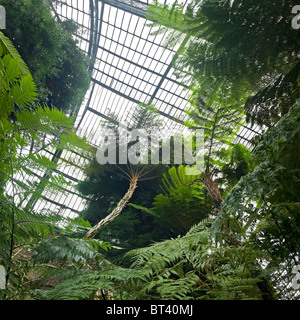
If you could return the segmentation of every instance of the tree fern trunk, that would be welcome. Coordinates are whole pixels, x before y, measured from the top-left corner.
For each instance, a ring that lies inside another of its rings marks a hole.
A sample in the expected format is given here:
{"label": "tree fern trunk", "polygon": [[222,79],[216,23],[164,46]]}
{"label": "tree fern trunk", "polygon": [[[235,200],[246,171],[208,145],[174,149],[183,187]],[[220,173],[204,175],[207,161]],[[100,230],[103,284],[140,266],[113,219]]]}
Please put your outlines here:
{"label": "tree fern trunk", "polygon": [[212,180],[210,173],[205,173],[203,177],[203,184],[205,188],[208,192],[211,198],[218,210],[221,210],[221,204],[223,201],[223,199],[218,186],[215,182],[216,181]]}
{"label": "tree fern trunk", "polygon": [[95,225],[93,230],[90,230],[85,234],[84,238],[92,238],[98,233],[101,228],[109,223],[115,219],[122,211],[128,202],[131,198],[134,192],[137,187],[137,178],[133,177],[130,181],[130,185],[128,190],[121,200],[119,202],[112,212],[98,223],[98,224]]}

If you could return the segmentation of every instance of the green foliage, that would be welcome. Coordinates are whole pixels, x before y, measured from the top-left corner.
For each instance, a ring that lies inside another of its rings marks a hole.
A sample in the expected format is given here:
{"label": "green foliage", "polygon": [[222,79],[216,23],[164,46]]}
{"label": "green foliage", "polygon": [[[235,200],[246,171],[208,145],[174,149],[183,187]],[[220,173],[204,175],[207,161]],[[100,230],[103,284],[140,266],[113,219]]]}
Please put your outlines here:
{"label": "green foliage", "polygon": [[[102,229],[97,239],[80,238],[96,223],[112,210],[127,190],[126,167],[99,166],[94,160],[86,170],[88,178],[77,187],[87,200],[87,209],[75,220],[63,219],[59,213],[48,210],[35,211],[34,204],[48,193],[54,196],[67,190],[71,185],[63,176],[52,173],[58,169],[58,160],[63,150],[89,151],[85,140],[78,138],[72,127],[74,119],[51,107],[37,103],[38,97],[51,102],[60,101],[59,107],[70,109],[77,105],[83,92],[74,93],[71,89],[61,96],[60,80],[74,90],[82,85],[78,75],[83,74],[86,66],[81,63],[83,58],[69,37],[76,30],[68,23],[54,23],[47,3],[34,0],[2,2],[8,9],[8,17],[14,8],[15,31],[7,30],[18,43],[24,34],[22,28],[27,25],[28,43],[19,42],[19,50],[26,56],[27,45],[34,49],[32,61],[27,57],[33,72],[33,78],[21,57],[8,38],[0,32],[0,187],[0,264],[6,267],[8,284],[7,289],[0,292],[0,297],[6,299],[180,299],[237,300],[244,299],[272,299],[298,296],[283,286],[293,282],[292,266],[297,264],[300,249],[299,190],[300,185],[299,158],[299,62],[296,57],[299,50],[298,34],[290,28],[290,1],[273,2],[196,0],[182,6],[176,2],[169,8],[163,5],[149,6],[149,12],[156,21],[152,25],[162,26],[157,33],[173,29],[167,40],[172,45],[186,37],[183,32],[194,39],[179,54],[175,66],[180,69],[187,68],[192,74],[193,91],[187,126],[193,129],[204,129],[205,147],[205,171],[197,176],[186,175],[185,166],[159,167],[151,173],[152,182],[141,181],[131,200],[134,204],[126,207],[120,216]],[[234,138],[243,121],[243,107],[248,120],[272,127],[256,139],[252,153],[240,144],[233,145]],[[134,116],[137,120],[130,129],[143,128],[148,132],[159,127],[154,107],[136,109]],[[44,150],[55,150],[52,161],[43,155]],[[114,130],[118,122],[113,115],[113,123],[108,126]],[[41,67],[44,60],[49,62],[49,66]],[[123,266],[112,265],[106,258]],[[125,269],[131,258],[132,268]],[[38,20],[34,15],[40,9]],[[36,87],[32,78],[38,79]],[[139,141],[131,141],[132,146]]]}
{"label": "green foliage", "polygon": [[[80,215],[83,219],[87,219],[92,225],[96,224],[108,215],[117,205],[129,188],[128,177],[130,170],[143,170],[147,171],[147,167],[140,164],[132,166],[126,164],[110,165],[112,164],[99,165],[95,157],[85,169],[87,177],[84,181],[80,182],[77,187],[80,192],[87,197],[86,208]],[[121,247],[123,250],[117,250],[113,248],[105,253],[106,258],[115,263],[125,266],[130,266],[130,261],[123,256],[128,250],[147,245],[152,241],[165,239],[172,233],[162,221],[149,213],[143,212],[131,206],[126,206],[122,211],[122,213],[107,225],[102,228],[99,233],[99,239],[106,240],[117,246]],[[149,174],[145,176],[145,180],[141,179],[138,180],[138,185],[130,201],[145,207],[151,205],[154,197],[158,193],[160,181],[163,173],[168,170],[162,165],[157,165]],[[134,122],[128,125],[128,133],[133,129],[142,128],[148,133],[153,129],[158,129],[161,124],[157,116],[151,110],[138,106],[134,112]],[[110,123],[102,123],[103,131],[110,128],[116,135],[116,148],[118,156],[120,146],[124,142],[120,137],[117,126],[119,123],[116,115],[111,115],[115,122]],[[130,142],[128,148],[136,143],[138,139]],[[151,180],[147,180],[148,176]]]}
{"label": "green foliage", "polygon": [[286,74],[277,76],[272,83],[260,90],[255,94],[249,97],[246,101],[245,106],[245,110],[247,117],[247,122],[251,122],[251,124],[257,123],[261,125],[270,126],[278,121],[280,117],[288,112],[290,106],[299,98],[300,70],[300,61]]}
{"label": "green foliage", "polygon": [[[71,112],[75,110],[80,106],[90,82],[90,77],[88,69],[89,62],[85,54],[78,48],[73,36],[76,30],[76,26],[69,21],[66,22],[56,21],[51,12],[51,7],[48,1],[30,0],[1,0],[0,4],[5,6],[8,24],[5,33],[17,48],[19,52],[27,64],[30,70],[37,87],[37,92],[39,100],[47,104],[51,107],[53,105],[61,110],[65,112]],[[11,44],[9,48],[9,53],[15,58],[16,51]],[[26,66],[23,62],[21,70]],[[29,97],[27,96],[24,91],[24,96]]]}
{"label": "green foliage", "polygon": [[243,145],[238,143],[229,148],[223,148],[216,152],[217,159],[213,158],[211,162],[214,166],[214,172],[219,177],[215,179],[224,193],[228,193],[233,186],[245,175],[249,172],[253,165],[251,157],[251,153],[249,149]]}
{"label": "green foliage", "polygon": [[235,136],[243,121],[242,110],[226,103],[226,94],[221,87],[220,89],[208,97],[202,96],[200,92],[194,94],[191,100],[192,106],[187,112],[190,118],[186,123],[187,126],[192,129],[202,129],[204,136],[205,162],[205,173],[211,172],[211,165],[214,164],[212,159],[217,160],[216,153],[219,149],[227,145],[232,145]]}
{"label": "green foliage", "polygon": [[2,45],[1,48],[1,57],[3,53],[3,52],[8,54],[14,59],[11,61],[15,61],[15,63],[19,66],[19,70],[18,72],[18,68],[15,67],[15,71],[18,73],[23,73],[21,74],[25,75],[29,73],[27,66],[21,57],[19,53],[9,39],[1,32],[0,35],[0,40]]}
{"label": "green foliage", "polygon": [[[289,261],[286,270],[287,282],[291,281],[291,270],[293,265],[297,260],[300,248],[299,240],[299,207],[298,203],[299,195],[299,100],[282,119],[278,121],[277,125],[263,135],[253,152],[253,161],[255,166],[249,173],[242,177],[229,193],[222,206],[222,214],[215,224],[230,220],[231,230],[241,237],[252,238],[256,246],[269,254],[279,267],[283,261]],[[280,276],[278,282],[282,281]]]}
{"label": "green foliage", "polygon": [[[299,102],[297,102],[275,127],[264,134],[256,146],[251,157],[245,147],[237,145],[230,149],[222,150],[218,153],[222,161],[218,161],[219,182],[229,188],[229,192],[221,206],[221,215],[192,228],[186,235],[154,244],[148,247],[134,250],[128,254],[134,258],[132,267],[141,270],[149,280],[144,289],[147,294],[158,299],[266,299],[267,292],[261,289],[268,283],[274,285],[275,291],[271,293],[273,298],[279,297],[283,298],[288,294],[292,296],[298,293],[289,293],[282,285],[282,280],[290,284],[294,276],[291,272],[299,254],[299,205],[299,173]],[[183,184],[173,167],[171,180],[165,180],[164,184],[169,196],[173,193],[181,195],[180,204],[187,200],[181,188]],[[174,212],[173,208],[168,211],[170,215]]]}
{"label": "green foliage", "polygon": [[136,298],[136,291],[140,288],[144,281],[144,277],[142,273],[137,270],[131,270],[113,266],[112,264],[105,266],[99,271],[84,269],[80,269],[65,271],[60,274],[62,281],[52,289],[43,291],[41,290],[35,291],[35,295],[40,299],[51,300],[99,300],[101,299],[128,300]]}
{"label": "green foliage", "polygon": [[30,294],[36,299],[59,300],[105,299],[108,294],[115,299],[129,299],[135,296],[135,292],[141,285],[144,279],[142,274],[136,270],[130,270],[115,266],[104,260],[102,253],[112,248],[111,244],[95,239],[79,239],[76,233],[76,229],[83,229],[90,228],[84,220],[77,219],[77,221],[70,220],[66,228],[62,229],[57,237],[51,238],[44,241],[34,248],[32,255],[34,263],[39,266],[39,272],[43,275],[43,279],[42,283],[45,285],[53,283],[48,289],[31,290]]}
{"label": "green foliage", "polygon": [[[157,299],[272,299],[297,296],[298,293],[291,294],[281,283],[291,283],[293,275],[291,271],[299,256],[299,203],[299,103],[293,104],[299,96],[299,63],[297,55],[299,48],[298,34],[290,27],[292,2],[287,1],[262,3],[258,1],[195,1],[180,4],[176,1],[171,6],[156,4],[149,6],[149,16],[154,22],[150,25],[160,27],[154,34],[168,33],[167,41],[172,46],[186,34],[192,39],[176,60],[175,67],[179,70],[190,70],[194,89],[191,99],[192,107],[189,113],[191,120],[187,124],[191,129],[204,129],[206,148],[206,170],[200,179],[211,198],[218,208],[216,217],[203,227],[202,222],[185,235],[130,252],[134,258],[133,267],[141,270],[149,278],[144,290]],[[231,146],[243,119],[243,107],[248,121],[271,127],[266,133],[256,138],[255,146],[252,156],[246,148],[240,145]],[[168,201],[172,192],[177,191],[182,197],[179,202],[184,204],[186,194],[177,183],[168,195]]]}
{"label": "green foliage", "polygon": [[163,221],[173,230],[177,233],[183,234],[189,230],[191,226],[207,217],[209,212],[211,212],[211,204],[207,203],[205,200],[203,185],[194,181],[201,176],[187,175],[185,170],[190,167],[181,165],[177,167],[172,167],[168,170],[168,174],[163,174],[163,177],[161,185],[162,193],[158,194],[154,199],[152,208],[148,209],[140,205],[130,204],[138,209],[156,216]]}
{"label": "green foliage", "polygon": [[[216,161],[213,156],[211,161],[217,169],[216,173],[220,177],[216,180],[229,192],[221,206],[221,214],[209,222],[204,232],[202,223],[199,224],[200,232],[193,228],[184,236],[154,244],[149,247],[135,250],[129,253],[135,258],[132,267],[142,270],[149,280],[144,290],[158,299],[263,299],[272,291],[261,290],[268,282],[274,285],[279,297],[284,297],[287,291],[281,287],[281,281],[291,282],[293,277],[291,270],[299,254],[299,218],[298,193],[299,187],[299,101],[290,108],[290,112],[279,121],[276,126],[265,133],[257,144],[252,155],[243,145],[236,145],[228,149],[222,149],[215,153],[220,159]],[[175,224],[174,209],[170,204],[172,196],[178,199],[177,208],[188,202],[188,197],[182,188],[184,184],[180,174],[173,167],[169,179],[163,179],[167,197],[161,195],[155,199],[164,199],[157,206],[164,204],[171,221]],[[189,210],[184,210],[183,214],[188,215]],[[276,298],[275,291],[271,297]],[[150,210],[156,213],[155,207]],[[160,215],[162,210],[156,210]],[[197,202],[201,206],[201,200]],[[143,210],[141,206],[135,206]],[[210,207],[209,213],[213,212]]]}
{"label": "green foliage", "polygon": [[155,21],[150,25],[159,27],[157,33],[169,32],[168,41],[172,44],[184,34],[190,35],[193,39],[179,56],[176,61],[176,66],[179,70],[188,69],[196,86],[200,85],[201,94],[211,97],[221,87],[227,94],[227,99],[232,100],[240,105],[246,102],[245,108],[248,120],[255,121],[269,126],[278,121],[281,115],[287,112],[289,107],[299,94],[299,66],[297,54],[299,50],[299,33],[291,28],[291,9],[294,5],[294,1],[279,1],[275,3],[271,0],[262,2],[257,0],[245,1],[192,0],[180,5],[176,0],[171,6],[160,4],[156,2],[148,8],[149,18]]}
{"label": "green foliage", "polygon": [[[232,226],[236,225],[237,231],[240,232],[241,222],[245,219],[244,224],[255,229],[255,225],[260,221],[259,232],[256,236],[257,240],[263,247],[268,248],[282,259],[288,258],[290,254],[297,255],[300,249],[298,241],[299,237],[299,208],[298,204],[299,196],[299,142],[299,101],[290,109],[290,112],[279,121],[276,126],[265,133],[253,152],[254,169],[242,178],[239,181],[229,194],[223,205],[223,214],[230,219]],[[275,238],[282,238],[278,245],[271,245],[272,239],[275,243]],[[245,212],[250,213],[250,216],[244,214]]]}
{"label": "green foliage", "polygon": [[[7,274],[7,289],[0,292],[0,297],[7,299],[31,299],[31,289],[42,282],[43,276],[37,281],[37,275],[42,275],[44,271],[49,271],[49,267],[43,265],[45,261],[59,257],[70,258],[70,253],[74,254],[79,262],[92,257],[91,252],[96,253],[101,243],[92,245],[79,239],[55,238],[56,234],[65,220],[59,213],[48,210],[41,210],[37,212],[34,208],[34,201],[43,199],[46,191],[54,195],[59,192],[64,192],[71,184],[60,174],[52,174],[54,170],[59,168],[57,161],[52,161],[41,153],[45,148],[54,148],[59,144],[60,149],[67,149],[82,148],[89,150],[85,140],[69,133],[73,126],[73,119],[66,116],[60,111],[43,106],[31,107],[36,98],[35,85],[29,72],[23,61],[10,41],[0,32],[0,66],[1,80],[0,84],[1,100],[0,131],[0,157],[1,161],[0,172],[1,193],[0,198],[0,264],[5,267]],[[42,247],[43,257],[36,265],[32,259],[32,253],[35,248],[39,253]]]}
{"label": "green foliage", "polygon": [[[0,66],[1,78],[0,83],[1,87],[0,91],[1,95],[0,97],[1,105],[1,118],[6,119],[11,113],[15,111],[14,104],[16,104],[20,107],[24,107],[34,101],[36,97],[35,85],[30,74],[25,66],[25,63],[16,51],[7,37],[0,31],[0,41],[1,46],[0,53],[1,59]],[[10,126],[7,123],[3,125]]]}
{"label": "green foliage", "polygon": [[254,250],[249,246],[237,247],[224,246],[221,235],[214,239],[210,231],[211,219],[207,219],[191,228],[186,235],[155,244],[148,247],[131,251],[129,255],[133,257],[134,261],[132,267],[141,271],[148,279],[148,283],[144,285],[143,291],[147,292],[157,299],[258,299],[262,298],[256,284],[260,281],[259,277],[252,277],[248,269],[253,266],[253,262],[261,256],[260,252]]}
{"label": "green foliage", "polygon": [[52,239],[50,239],[42,243],[37,247],[35,248],[33,256],[34,260],[40,262],[48,262],[51,260],[57,260],[61,262],[71,261],[75,264],[85,264],[88,259],[95,259],[99,256],[98,252],[99,246],[107,250],[107,245],[99,240],[84,239],[80,239],[63,236],[59,236]]}
{"label": "green foliage", "polygon": [[[111,242],[113,244],[122,248],[124,250],[117,250],[113,248],[104,254],[111,261],[122,264],[124,266],[130,266],[128,259],[124,259],[124,253],[131,249],[149,244],[153,240],[165,239],[171,232],[158,219],[149,213],[145,213],[130,206],[126,206],[121,214],[113,221],[102,228],[99,234],[99,239]],[[122,172],[115,166],[102,166],[94,161],[88,169],[89,175],[87,179],[79,184],[78,188],[81,193],[89,198],[85,211],[81,213],[81,217],[88,220],[91,225],[95,225],[112,211],[128,189],[128,181],[122,176]],[[150,181],[140,181],[131,201],[144,206],[150,206],[157,192],[160,179],[158,176]],[[126,170],[126,165],[123,169]]]}

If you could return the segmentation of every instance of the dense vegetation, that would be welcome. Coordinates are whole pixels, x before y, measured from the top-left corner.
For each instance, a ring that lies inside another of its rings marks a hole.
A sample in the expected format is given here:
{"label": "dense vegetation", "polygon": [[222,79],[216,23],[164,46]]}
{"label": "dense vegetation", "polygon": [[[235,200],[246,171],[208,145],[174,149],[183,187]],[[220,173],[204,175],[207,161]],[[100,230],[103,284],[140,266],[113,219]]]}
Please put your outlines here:
{"label": "dense vegetation", "polygon": [[[0,290],[1,299],[195,299],[222,300],[259,299],[270,300],[299,298],[299,292],[291,285],[295,283],[294,266],[298,265],[300,246],[300,166],[299,31],[291,28],[292,14],[292,1],[246,1],[191,0],[188,5],[173,4],[169,7],[157,3],[149,6],[148,14],[156,33],[165,32],[169,33],[167,46],[181,39],[183,34],[191,36],[191,40],[175,61],[179,79],[183,69],[190,73],[194,92],[190,99],[189,121],[185,123],[191,130],[204,129],[205,152],[204,170],[196,175],[186,175],[187,165],[100,165],[96,160],[94,150],[72,130],[73,118],[65,115],[54,107],[39,104],[37,90],[28,67],[9,39],[0,32],[0,140],[1,165],[0,228],[0,263],[7,271],[7,290]],[[87,198],[86,209],[76,220],[63,219],[57,212],[35,212],[34,203],[43,198],[45,189],[54,192],[66,192],[71,183],[54,171],[59,166],[55,160],[62,150],[75,149],[91,160],[85,169],[87,178],[76,186],[77,190]],[[155,106],[138,109],[131,128],[160,128],[156,118]],[[245,121],[250,125],[259,123],[262,131],[251,142],[251,150],[235,141],[236,134]],[[48,148],[56,150],[52,161],[43,155],[42,151]],[[114,124],[106,124],[114,131]],[[33,181],[28,176],[40,177]],[[118,139],[118,148],[123,143]]]}
{"label": "dense vegetation", "polygon": [[31,0],[1,0],[0,5],[4,6],[6,10],[7,27],[4,31],[5,35],[9,37],[28,66],[36,86],[39,101],[48,104],[49,107],[54,106],[65,112],[74,113],[79,107],[89,85],[90,77],[88,69],[89,62],[85,55],[77,46],[77,44],[72,35],[78,27],[70,21],[55,21],[51,12],[51,7],[49,1]]}

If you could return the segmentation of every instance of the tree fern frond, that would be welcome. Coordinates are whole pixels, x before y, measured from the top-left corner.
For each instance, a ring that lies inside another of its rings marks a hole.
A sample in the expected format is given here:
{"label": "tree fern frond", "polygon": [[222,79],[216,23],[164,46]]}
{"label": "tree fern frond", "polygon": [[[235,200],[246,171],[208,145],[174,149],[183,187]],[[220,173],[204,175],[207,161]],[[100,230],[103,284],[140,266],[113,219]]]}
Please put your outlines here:
{"label": "tree fern frond", "polygon": [[7,79],[10,83],[14,83],[21,75],[21,71],[19,65],[19,58],[17,58],[13,59],[9,54],[5,56],[2,59],[3,62],[6,67],[6,71]]}
{"label": "tree fern frond", "polygon": [[17,50],[12,43],[8,37],[6,37],[0,30],[0,42],[6,52],[10,54],[12,57],[18,61],[18,65],[23,76],[26,76],[29,72],[28,68],[26,64],[21,57]]}
{"label": "tree fern frond", "polygon": [[127,293],[123,291],[128,283],[132,282],[131,286],[137,290],[139,283],[143,281],[143,276],[138,270],[130,270],[119,267],[114,267],[106,266],[100,271],[96,271],[84,269],[68,270],[64,270],[59,273],[55,272],[55,277],[64,280],[50,290],[37,290],[35,293],[43,299],[52,300],[50,299],[63,300],[78,300],[87,299],[91,300],[96,299],[101,299],[100,290],[104,290],[110,293],[114,299],[132,299],[132,294],[131,296],[128,290]]}
{"label": "tree fern frond", "polygon": [[31,105],[34,100],[35,100],[37,96],[36,87],[33,81],[33,79],[30,73],[28,73],[28,74],[22,77],[19,81],[19,83],[14,84],[11,89],[14,101],[18,106],[23,107]]}
{"label": "tree fern frond", "polygon": [[99,277],[99,273],[89,270],[80,270],[75,273],[68,279],[56,285],[53,289],[49,290],[37,290],[35,294],[41,298],[39,299],[54,300],[93,300],[96,296],[96,292],[102,288],[111,292],[113,291],[114,287],[113,281],[105,279]]}
{"label": "tree fern frond", "polygon": [[90,240],[82,239],[74,239],[69,237],[63,236],[59,236],[45,241],[37,247],[36,247],[34,252],[33,257],[36,261],[43,262],[48,262],[51,260],[57,260],[63,262],[71,262],[85,264],[88,259],[98,259],[102,256],[95,250],[95,245],[100,243],[99,242]]}
{"label": "tree fern frond", "polygon": [[157,291],[159,295],[160,299],[165,300],[189,300],[194,299],[193,295],[193,291],[196,291],[199,287],[199,277],[193,272],[188,272],[184,278],[171,279],[162,277],[157,279],[150,283],[152,287],[145,287],[145,290],[149,290],[157,286]]}
{"label": "tree fern frond", "polygon": [[39,106],[33,110],[27,110],[21,113],[16,114],[18,121],[20,124],[20,129],[27,130],[37,130],[49,134],[60,134],[60,130],[64,128],[71,128],[73,124],[73,118],[65,115],[59,110],[55,109],[51,109],[47,106]]}

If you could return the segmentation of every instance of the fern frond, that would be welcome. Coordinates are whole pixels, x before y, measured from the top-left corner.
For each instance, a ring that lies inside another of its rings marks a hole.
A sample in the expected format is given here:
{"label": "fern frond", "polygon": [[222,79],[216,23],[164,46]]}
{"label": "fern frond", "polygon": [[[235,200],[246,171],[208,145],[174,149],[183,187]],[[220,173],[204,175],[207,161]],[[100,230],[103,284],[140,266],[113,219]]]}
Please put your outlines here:
{"label": "fern frond", "polygon": [[18,106],[23,107],[31,105],[34,100],[36,100],[37,95],[36,88],[36,87],[33,81],[32,75],[29,72],[28,74],[24,76],[20,79],[18,83],[14,84],[11,89],[14,101]]}
{"label": "fern frond", "polygon": [[0,30],[0,42],[5,51],[11,55],[12,57],[18,61],[18,65],[20,69],[22,75],[25,76],[28,74],[29,74],[29,70],[26,64],[21,57],[17,50],[12,43],[8,37],[6,37]]}
{"label": "fern frond", "polygon": [[53,289],[49,290],[35,290],[36,295],[40,297],[40,299],[53,300],[94,300],[96,296],[96,292],[101,289],[104,289],[112,292],[114,288],[114,284],[113,281],[101,278],[100,279],[99,273],[89,270],[77,270],[77,273],[73,272],[73,276],[66,280],[56,285]]}
{"label": "fern frond", "polygon": [[25,130],[30,132],[37,131],[45,133],[51,135],[55,135],[60,136],[62,132],[60,131],[66,128],[72,128],[73,124],[73,117],[68,117],[61,112],[61,111],[54,108],[51,109],[47,106],[42,106],[38,105],[34,110],[27,110],[16,114],[18,122],[19,122],[21,130]]}
{"label": "fern frond", "polygon": [[14,59],[10,56],[12,55],[7,55],[2,58],[3,65],[4,64],[6,67],[6,73],[7,79],[9,82],[10,83],[14,83],[21,75],[21,71],[19,65],[19,59],[18,57]]}
{"label": "fern frond", "polygon": [[55,273],[54,276],[59,279],[63,280],[63,281],[50,290],[37,290],[35,293],[43,299],[52,300],[50,299],[63,300],[76,300],[89,299],[87,300],[101,299],[100,289],[105,290],[111,294],[115,300],[120,298],[131,299],[135,296],[133,291],[132,296],[128,293],[124,295],[123,291],[127,283],[134,282],[137,286],[132,283],[132,288],[138,289],[139,282],[143,282],[143,276],[138,270],[130,270],[119,267],[107,266],[98,271],[88,270],[87,269],[65,270]]}

